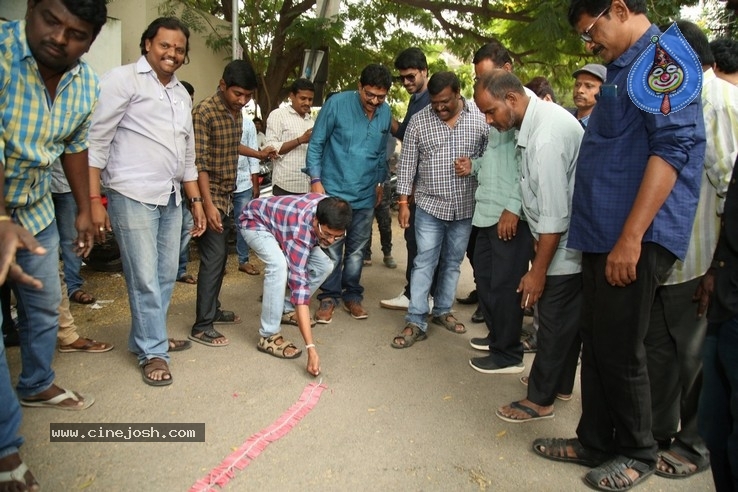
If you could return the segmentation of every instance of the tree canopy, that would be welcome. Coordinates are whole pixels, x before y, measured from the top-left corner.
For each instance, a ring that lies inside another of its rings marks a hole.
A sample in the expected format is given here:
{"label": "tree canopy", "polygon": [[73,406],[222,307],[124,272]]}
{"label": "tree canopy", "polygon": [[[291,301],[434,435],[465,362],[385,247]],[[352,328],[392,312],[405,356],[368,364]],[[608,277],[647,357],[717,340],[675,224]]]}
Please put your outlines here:
{"label": "tree canopy", "polygon": [[[334,22],[316,18],[315,0],[246,0],[239,14],[241,42],[245,59],[251,62],[262,79],[257,101],[263,114],[267,114],[286,98],[290,82],[300,75],[305,50],[322,49],[329,52],[329,76],[325,92],[355,88],[361,68],[372,62],[380,62],[392,67],[394,58],[403,48],[420,46],[429,58],[431,72],[449,68],[459,73],[468,93],[472,81],[469,63],[475,49],[495,37],[512,53],[516,73],[525,82],[538,75],[548,77],[557,93],[569,97],[572,72],[579,66],[596,60],[589,55],[567,21],[568,0],[342,0],[340,12]],[[165,0],[164,12],[178,15],[194,30],[207,33],[210,47],[225,58],[230,57],[231,30],[214,28],[201,13],[205,12],[230,21],[233,0]],[[664,23],[679,17],[680,8],[699,1],[649,0],[649,18],[656,23]],[[404,91],[395,86],[390,94],[395,100],[407,97]]]}

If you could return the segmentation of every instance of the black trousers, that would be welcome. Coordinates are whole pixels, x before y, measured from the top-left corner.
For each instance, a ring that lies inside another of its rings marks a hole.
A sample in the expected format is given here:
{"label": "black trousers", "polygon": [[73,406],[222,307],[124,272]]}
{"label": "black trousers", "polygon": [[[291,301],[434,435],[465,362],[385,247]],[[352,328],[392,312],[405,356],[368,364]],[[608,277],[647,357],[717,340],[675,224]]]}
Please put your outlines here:
{"label": "black trousers", "polygon": [[229,230],[227,217],[221,212],[221,219],[224,229],[222,233],[214,232],[208,227],[204,234],[197,239],[197,245],[200,258],[200,264],[198,273],[196,309],[196,320],[192,328],[193,333],[205,331],[213,327],[213,322],[220,308],[219,294],[221,289],[228,251],[228,234]]}
{"label": "black trousers", "polygon": [[527,398],[535,404],[546,406],[553,405],[557,393],[572,394],[581,344],[580,334],[582,299],[582,274],[577,274],[547,276],[543,293],[537,304],[539,317],[538,340],[538,349],[530,372]]}
{"label": "black trousers", "polygon": [[497,225],[481,228],[474,228],[478,231],[474,250],[475,278],[480,307],[489,332],[490,346],[490,356],[497,367],[505,367],[519,364],[523,358],[523,349],[520,339],[524,313],[521,307],[521,294],[516,292],[521,278],[528,271],[529,263],[533,255],[533,239],[527,222],[521,220],[518,224],[517,234],[510,241],[504,241],[498,238]]}
{"label": "black trousers", "polygon": [[651,431],[651,399],[644,343],[656,290],[665,279],[676,258],[671,252],[654,243],[643,243],[636,269],[637,280],[625,287],[613,287],[606,281],[605,268],[608,254],[583,253],[583,281],[584,297],[581,335],[583,344],[581,376],[582,412],[577,432],[581,444],[587,448],[610,454],[618,454],[650,464],[656,461],[656,444]]}
{"label": "black trousers", "polygon": [[702,348],[707,329],[706,317],[697,317],[696,304],[692,302],[692,297],[702,279],[701,277],[679,284],[662,286],[657,289],[656,298],[651,311],[650,326],[644,342],[647,355],[648,372],[651,388],[653,423],[652,430],[654,438],[659,442],[675,440],[675,445],[694,456],[687,457],[701,460],[699,464],[707,462],[709,455],[707,448],[697,429],[697,412],[702,383]]}

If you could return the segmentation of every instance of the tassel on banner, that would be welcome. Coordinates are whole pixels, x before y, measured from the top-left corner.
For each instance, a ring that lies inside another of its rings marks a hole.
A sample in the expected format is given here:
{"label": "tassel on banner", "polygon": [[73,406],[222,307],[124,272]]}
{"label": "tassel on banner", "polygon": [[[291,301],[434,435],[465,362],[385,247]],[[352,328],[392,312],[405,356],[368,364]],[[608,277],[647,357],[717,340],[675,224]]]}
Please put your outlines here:
{"label": "tassel on banner", "polygon": [[234,469],[242,470],[265,449],[268,445],[284,436],[305,416],[316,406],[325,387],[322,382],[308,384],[297,402],[268,427],[251,436],[236,450],[224,459],[219,465],[198,481],[190,488],[188,492],[216,492],[227,484],[235,475]]}

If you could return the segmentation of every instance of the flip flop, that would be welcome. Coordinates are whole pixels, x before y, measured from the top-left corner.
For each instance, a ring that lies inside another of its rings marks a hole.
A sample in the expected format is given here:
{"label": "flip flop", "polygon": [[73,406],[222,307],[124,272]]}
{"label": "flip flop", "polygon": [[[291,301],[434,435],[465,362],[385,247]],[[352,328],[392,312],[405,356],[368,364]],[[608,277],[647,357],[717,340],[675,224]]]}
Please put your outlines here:
{"label": "flip flop", "polygon": [[213,324],[240,324],[242,321],[242,319],[232,311],[223,310],[216,312],[216,317],[213,322]]}
{"label": "flip flop", "polygon": [[[65,389],[63,393],[47,400],[36,400],[20,399],[20,404],[25,407],[48,408],[53,408],[70,411],[78,411],[87,409],[94,404],[95,398],[91,395],[84,395],[80,394],[78,398],[76,393]],[[61,402],[70,399],[79,402],[82,397],[82,405],[72,406],[64,406],[60,405]]]}
{"label": "flip flop", "polygon": [[[173,380],[169,367],[166,361],[160,358],[152,358],[142,365],[140,367],[143,381],[148,385],[157,387],[166,386],[172,384]],[[164,371],[170,377],[167,379],[155,380],[150,378],[149,375],[153,372],[159,370]]]}
{"label": "flip flop", "polygon": [[25,463],[21,462],[16,468],[10,471],[0,472],[0,483],[6,483],[17,482],[28,488],[26,489],[31,491],[30,487],[39,486],[34,477],[32,484],[27,484],[25,476],[29,469]]}
{"label": "flip flop", "polygon": [[199,337],[192,334],[188,336],[189,340],[208,346],[213,347],[223,347],[229,345],[230,341],[226,341],[225,343],[213,343],[213,341],[219,338],[226,338],[220,333],[212,328],[199,333],[200,335]]}
{"label": "flip flop", "polygon": [[504,421],[512,423],[523,423],[547,419],[555,417],[555,413],[553,412],[547,415],[542,415],[532,408],[522,404],[519,402],[512,402],[510,405],[511,408],[522,411],[529,415],[529,418],[519,419],[507,416],[503,414],[499,410],[496,410],[496,416]]}
{"label": "flip flop", "polygon": [[168,341],[168,346],[169,344],[168,351],[171,352],[175,352],[187,350],[193,346],[189,340],[180,340],[169,338]]}
{"label": "flip flop", "polygon": [[75,347],[72,345],[59,345],[57,350],[61,353],[83,352],[92,353],[102,353],[107,352],[113,349],[115,345],[104,342],[98,342],[94,340],[82,337],[79,340],[84,340],[85,344],[81,347]]}

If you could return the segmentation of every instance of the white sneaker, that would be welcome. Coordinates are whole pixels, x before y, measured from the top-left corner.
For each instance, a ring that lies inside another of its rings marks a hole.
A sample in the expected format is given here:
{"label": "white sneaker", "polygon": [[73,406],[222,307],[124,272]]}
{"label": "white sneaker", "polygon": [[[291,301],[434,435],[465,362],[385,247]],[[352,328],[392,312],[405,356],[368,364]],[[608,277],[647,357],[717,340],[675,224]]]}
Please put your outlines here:
{"label": "white sneaker", "polygon": [[388,309],[397,310],[407,310],[409,306],[410,300],[405,296],[404,291],[397,296],[397,297],[390,299],[380,301],[380,307]]}

